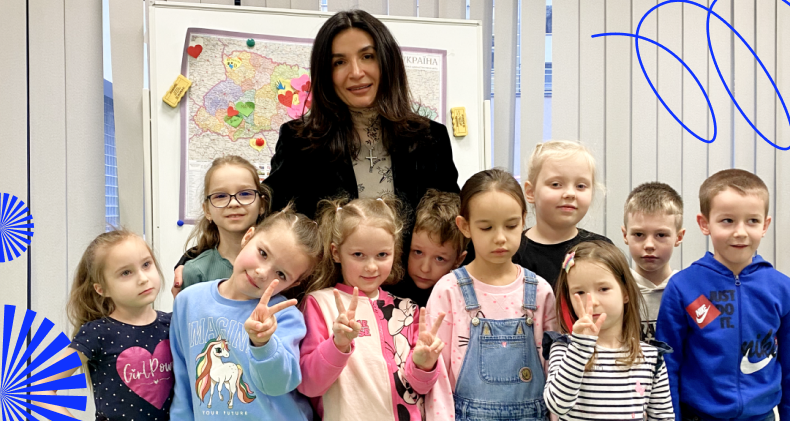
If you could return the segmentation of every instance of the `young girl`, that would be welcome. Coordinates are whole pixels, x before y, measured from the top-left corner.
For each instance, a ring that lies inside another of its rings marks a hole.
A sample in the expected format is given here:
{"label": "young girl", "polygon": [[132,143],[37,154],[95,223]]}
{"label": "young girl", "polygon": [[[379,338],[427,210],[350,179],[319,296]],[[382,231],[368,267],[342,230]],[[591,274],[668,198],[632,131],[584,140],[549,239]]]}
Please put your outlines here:
{"label": "young girl", "polygon": [[[595,188],[599,186],[596,180],[596,168],[595,159],[586,147],[579,143],[568,141],[550,141],[536,146],[528,161],[528,178],[524,185],[527,202],[534,204],[536,224],[524,232],[518,251],[514,257],[513,261],[531,270],[545,279],[554,288],[564,256],[575,245],[582,242],[601,240],[612,243],[607,237],[593,233],[577,227],[589,209],[594,195]],[[566,323],[572,324],[566,302],[564,300],[559,303]]]}
{"label": "young girl", "polygon": [[545,366],[540,353],[543,331],[556,329],[553,292],[546,281],[511,261],[518,247],[528,207],[518,182],[507,172],[494,169],[478,172],[465,183],[461,192],[461,210],[456,222],[463,234],[471,240],[477,256],[469,265],[458,269],[440,279],[428,301],[427,312],[430,320],[443,312],[447,314],[439,331],[439,338],[450,345],[442,353],[441,368],[445,370],[431,393],[426,398],[427,419],[439,420],[546,420],[547,412],[542,396],[545,377]]}
{"label": "young girl", "polygon": [[571,300],[574,318],[578,319],[571,327],[562,319],[561,330],[565,337],[553,332],[544,334],[544,357],[550,355],[549,374],[544,397],[551,412],[558,415],[560,420],[644,420],[646,414],[647,420],[674,420],[674,416],[666,368],[662,355],[672,350],[662,342],[640,343],[640,311],[643,306],[642,298],[625,257],[614,245],[599,240],[576,245],[565,258],[557,285],[557,297]]}
{"label": "young girl", "polygon": [[[117,230],[101,234],[90,243],[78,264],[67,308],[69,320],[76,326],[73,339],[64,358],[75,358],[71,354],[76,353],[89,374],[94,398],[97,420],[168,420],[174,382],[169,340],[170,314],[154,310],[152,305],[160,289],[161,272],[151,250],[142,238],[127,230]],[[40,383],[70,377],[78,368],[73,368]],[[66,415],[72,416],[64,407],[44,406]]]}
{"label": "young girl", "polygon": [[295,306],[296,300],[288,300],[279,293],[307,278],[322,255],[317,224],[300,214],[295,214],[290,207],[268,217],[256,228],[251,228],[245,233],[229,279],[219,279],[194,285],[181,293],[174,303],[171,344],[173,354],[176,392],[171,409],[171,419],[176,420],[311,420],[312,413],[309,402],[294,390],[302,379],[299,368],[299,344],[305,334],[304,318]]}
{"label": "young girl", "polygon": [[440,315],[430,331],[425,324],[425,319],[411,300],[398,298],[379,288],[382,284],[398,282],[404,272],[400,264],[402,227],[394,202],[380,199],[356,199],[347,204],[342,201],[323,201],[319,212],[325,256],[308,290],[303,309],[308,332],[301,346],[301,367],[304,380],[298,390],[314,400],[318,412],[323,420],[421,420],[421,395],[429,391],[437,379],[436,363],[444,345],[435,335],[444,314]]}
{"label": "young girl", "polygon": [[247,230],[262,220],[269,212],[271,193],[266,185],[261,183],[255,167],[245,159],[238,156],[225,156],[214,160],[204,177],[203,209],[204,213],[188,238],[187,243],[197,240],[197,246],[187,251],[181,261],[191,256],[195,258],[186,262],[183,269],[183,285],[179,279],[178,265],[176,272],[173,294],[193,284],[212,280],[229,278],[233,271],[233,263],[241,249],[241,240]]}

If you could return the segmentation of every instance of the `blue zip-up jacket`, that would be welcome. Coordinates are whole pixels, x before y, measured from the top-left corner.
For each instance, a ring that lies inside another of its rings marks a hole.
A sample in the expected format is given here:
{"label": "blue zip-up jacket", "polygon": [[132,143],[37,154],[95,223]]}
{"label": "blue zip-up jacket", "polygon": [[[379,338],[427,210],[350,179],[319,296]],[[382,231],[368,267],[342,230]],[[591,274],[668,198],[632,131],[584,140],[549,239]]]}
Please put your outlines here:
{"label": "blue zip-up jacket", "polygon": [[657,323],[657,339],[667,343],[675,351],[665,356],[676,420],[681,420],[681,403],[696,410],[699,416],[727,420],[753,420],[770,412],[777,404],[781,420],[790,420],[790,279],[757,254],[738,276],[718,261],[709,251],[704,257],[673,276],[664,292]]}
{"label": "blue zip-up jacket", "polygon": [[[286,420],[303,421],[312,419],[312,410],[308,400],[295,390],[301,380],[299,344],[307,332],[303,314],[295,307],[287,308],[275,314],[278,328],[267,344],[259,347],[253,346],[243,325],[260,301],[256,300],[241,301],[226,299],[218,293],[218,285],[222,280],[214,280],[193,285],[179,293],[174,303],[170,334],[170,340],[175,378],[175,391],[170,410],[171,420],[231,421],[236,420]],[[269,307],[287,299],[280,294],[271,297]]]}

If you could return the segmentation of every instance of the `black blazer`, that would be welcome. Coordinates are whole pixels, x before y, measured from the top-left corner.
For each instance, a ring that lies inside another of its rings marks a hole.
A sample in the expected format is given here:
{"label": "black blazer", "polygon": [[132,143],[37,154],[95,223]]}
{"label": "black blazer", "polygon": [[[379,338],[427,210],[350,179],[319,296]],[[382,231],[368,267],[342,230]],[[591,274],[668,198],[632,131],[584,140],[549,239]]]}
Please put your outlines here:
{"label": "black blazer", "polygon": [[[295,201],[296,211],[314,219],[319,200],[341,196],[358,198],[358,188],[350,155],[333,161],[328,149],[323,147],[311,149],[311,142],[305,138],[298,138],[290,125],[293,121],[281,126],[269,177],[264,181],[273,191],[272,211],[281,210],[291,199]],[[449,136],[445,125],[430,121],[430,134],[413,145],[411,141],[395,141],[396,147],[403,148],[413,146],[411,150],[395,150],[391,155],[394,189],[397,196],[407,204],[406,208],[411,214],[428,188],[457,193],[461,192],[457,184],[458,173],[454,164]]]}

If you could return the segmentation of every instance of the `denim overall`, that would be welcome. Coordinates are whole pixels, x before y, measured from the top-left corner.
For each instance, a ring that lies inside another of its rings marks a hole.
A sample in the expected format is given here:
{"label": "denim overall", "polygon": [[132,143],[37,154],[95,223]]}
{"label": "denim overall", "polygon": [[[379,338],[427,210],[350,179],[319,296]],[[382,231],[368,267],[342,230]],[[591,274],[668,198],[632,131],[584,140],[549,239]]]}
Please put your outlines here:
{"label": "denim overall", "polygon": [[472,280],[465,267],[453,271],[457,279],[464,298],[466,310],[475,312],[470,324],[470,335],[467,352],[457,380],[454,394],[455,408],[455,419],[459,421],[482,421],[486,420],[501,421],[547,420],[547,410],[543,397],[545,377],[537,350],[532,326],[536,302],[537,280],[534,272],[524,269],[524,294],[523,307],[526,313],[524,318],[494,320],[478,317],[480,307],[478,303]]}

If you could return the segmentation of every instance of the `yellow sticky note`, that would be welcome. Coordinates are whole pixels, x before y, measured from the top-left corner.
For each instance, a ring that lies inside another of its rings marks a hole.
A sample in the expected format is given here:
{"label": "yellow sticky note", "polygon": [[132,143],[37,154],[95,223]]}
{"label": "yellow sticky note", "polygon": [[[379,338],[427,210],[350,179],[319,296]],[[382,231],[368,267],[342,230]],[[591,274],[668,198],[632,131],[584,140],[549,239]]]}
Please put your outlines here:
{"label": "yellow sticky note", "polygon": [[182,75],[179,75],[166,93],[163,97],[163,101],[170,106],[175,108],[178,104],[187,91],[193,82]]}
{"label": "yellow sticky note", "polygon": [[454,136],[458,137],[465,136],[468,134],[467,122],[465,110],[465,107],[455,107],[451,109],[451,115],[452,119],[453,131]]}

